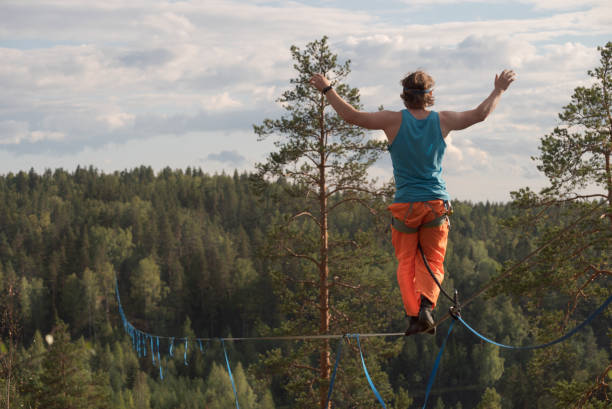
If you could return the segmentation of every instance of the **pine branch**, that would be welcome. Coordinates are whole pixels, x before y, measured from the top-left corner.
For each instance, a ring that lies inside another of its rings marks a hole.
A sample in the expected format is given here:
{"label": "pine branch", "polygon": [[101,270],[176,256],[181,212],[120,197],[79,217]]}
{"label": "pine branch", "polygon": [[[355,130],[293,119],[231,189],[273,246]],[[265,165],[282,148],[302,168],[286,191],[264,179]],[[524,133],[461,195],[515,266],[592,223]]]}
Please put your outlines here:
{"label": "pine branch", "polygon": [[[563,328],[567,328],[566,327],[569,321],[570,316],[574,313],[577,307],[580,298],[588,298],[584,292],[585,288],[596,280],[599,276],[604,274],[596,269],[595,273],[591,275],[591,277],[579,288],[578,288],[573,297],[573,301],[568,302],[568,307],[566,311]],[[570,309],[570,304],[573,304],[571,308]]]}
{"label": "pine branch", "polygon": [[[319,370],[320,369],[316,368],[306,365],[301,364],[294,362],[293,362],[290,364],[292,368],[310,370],[308,371],[318,372]],[[313,382],[314,384],[314,379]]]}
{"label": "pine branch", "polygon": [[320,262],[314,258],[310,256],[302,254],[297,253],[292,249],[288,247],[284,247],[285,251],[292,257],[296,258],[303,259],[310,261],[316,265],[318,267],[320,267]]}
{"label": "pine branch", "polygon": [[339,277],[335,276],[337,277],[334,277],[334,281],[330,284],[328,286],[330,289],[337,286],[357,290],[361,290],[363,286],[359,285],[353,285],[339,281]]}
{"label": "pine branch", "polygon": [[558,204],[572,202],[576,201],[589,199],[594,198],[600,198],[607,199],[607,196],[603,194],[598,194],[580,195],[576,194],[575,196],[569,198],[559,199],[553,199],[545,202],[541,202],[541,205],[546,206],[550,206]]}
{"label": "pine branch", "polygon": [[612,371],[612,360],[605,369],[596,377],[595,385],[585,392],[585,393],[578,403],[573,407],[576,409],[582,409],[588,401],[596,392],[601,391],[604,396],[605,402],[610,402],[610,398],[607,391],[609,385],[606,380],[610,371]]}
{"label": "pine branch", "polygon": [[299,218],[304,216],[309,218],[314,221],[317,226],[319,227],[321,226],[319,221],[311,212],[307,211],[303,211],[299,213],[294,215],[288,220],[287,225],[287,226]]}

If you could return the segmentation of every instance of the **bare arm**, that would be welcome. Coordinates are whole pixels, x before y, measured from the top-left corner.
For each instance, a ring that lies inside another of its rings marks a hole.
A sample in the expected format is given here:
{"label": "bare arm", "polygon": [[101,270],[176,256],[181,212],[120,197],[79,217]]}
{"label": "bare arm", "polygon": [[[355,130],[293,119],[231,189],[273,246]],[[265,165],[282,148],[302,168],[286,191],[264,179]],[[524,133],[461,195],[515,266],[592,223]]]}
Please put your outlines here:
{"label": "bare arm", "polygon": [[516,78],[516,74],[511,70],[505,70],[500,74],[495,76],[494,89],[491,93],[477,108],[467,111],[460,112],[448,111],[440,111],[440,119],[441,129],[443,137],[446,137],[450,131],[468,128],[476,123],[484,121],[496,107],[503,93]]}
{"label": "bare arm", "polygon": [[[327,100],[340,117],[349,123],[361,127],[372,130],[384,130],[390,141],[397,133],[401,124],[401,113],[392,111],[364,112],[356,110],[354,107],[345,101],[338,95],[334,89],[331,89],[325,93]],[[330,82],[321,74],[317,74],[312,77],[310,83],[320,91],[329,86]]]}

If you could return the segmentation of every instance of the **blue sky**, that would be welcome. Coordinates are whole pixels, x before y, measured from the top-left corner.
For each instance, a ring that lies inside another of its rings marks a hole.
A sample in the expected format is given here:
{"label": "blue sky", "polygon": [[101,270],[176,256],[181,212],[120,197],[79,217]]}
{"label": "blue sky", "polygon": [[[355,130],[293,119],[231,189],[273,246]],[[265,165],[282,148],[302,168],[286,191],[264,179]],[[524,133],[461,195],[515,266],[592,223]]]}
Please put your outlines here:
{"label": "blue sky", "polygon": [[[340,59],[352,59],[350,85],[360,89],[365,109],[374,110],[381,104],[388,109],[402,110],[398,81],[405,73],[422,67],[436,78],[436,109],[466,110],[474,107],[489,94],[495,73],[510,67],[518,73],[518,80],[504,96],[497,110],[485,123],[451,134],[443,171],[452,197],[475,201],[508,201],[510,192],[526,185],[538,189],[546,184],[530,157],[537,154],[538,140],[557,124],[557,116],[576,86],[589,84],[586,72],[598,64],[597,46],[612,40],[612,8],[609,1],[531,0],[509,1],[401,0],[378,2],[357,0],[279,1],[174,1],[146,0],[90,2],[75,0],[2,0],[0,6],[0,174],[33,168],[38,171],[61,167],[68,170],[91,165],[107,172],[149,164],[153,169],[199,167],[210,173],[249,171],[274,147],[268,142],[258,142],[251,126],[284,114],[276,101],[293,76],[289,46],[301,46],[326,34]],[[372,175],[385,179],[392,177],[390,163],[387,157],[372,169]],[[373,131],[370,137],[381,138],[381,134]]]}

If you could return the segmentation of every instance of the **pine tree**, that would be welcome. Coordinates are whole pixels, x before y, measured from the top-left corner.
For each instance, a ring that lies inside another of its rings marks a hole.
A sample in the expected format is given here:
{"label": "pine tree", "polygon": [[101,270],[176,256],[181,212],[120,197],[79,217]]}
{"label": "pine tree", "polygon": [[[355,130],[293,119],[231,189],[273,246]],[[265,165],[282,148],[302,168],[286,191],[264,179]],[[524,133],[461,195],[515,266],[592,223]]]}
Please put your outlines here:
{"label": "pine tree", "polygon": [[[313,73],[323,73],[330,77],[337,92],[354,107],[360,108],[359,91],[344,82],[350,72],[350,61],[341,64],[330,49],[327,38],[308,43],[304,51],[293,45],[291,51],[297,76],[290,81],[292,88],[284,92],[279,100],[288,114],[276,120],[268,119],[254,129],[261,139],[275,135],[277,151],[270,153],[266,162],[257,165],[259,180],[274,179],[282,189],[278,199],[288,210],[288,216],[276,218],[269,240],[269,253],[283,258],[281,272],[277,277],[278,291],[286,317],[281,330],[286,333],[304,332],[325,335],[335,331],[357,331],[367,323],[368,290],[376,288],[382,275],[373,273],[372,265],[382,260],[376,252],[376,239],[371,225],[364,230],[342,222],[340,215],[356,203],[372,209],[372,198],[388,192],[368,180],[367,170],[384,151],[384,143],[370,139],[363,130],[348,125],[331,110],[324,96],[308,84]],[[318,347],[318,358],[314,357],[316,344],[306,343],[296,350],[288,366],[291,376],[286,386],[294,397],[293,407],[312,407],[314,400],[324,409],[330,376],[331,356],[329,340],[323,340]],[[350,398],[359,400],[358,394],[349,394]]]}
{"label": "pine tree", "polygon": [[89,367],[89,360],[90,348],[85,345],[83,341],[71,342],[67,325],[59,321],[53,331],[53,341],[42,363],[43,370],[40,376],[40,388],[35,392],[36,400],[38,407],[43,407],[47,409],[75,409],[108,408],[108,388],[103,377],[92,373]]}
{"label": "pine tree", "polygon": [[[533,326],[541,341],[554,339],[568,330],[610,295],[612,275],[612,139],[612,41],[598,48],[601,56],[599,67],[587,72],[592,79],[590,86],[576,87],[570,101],[559,115],[561,124],[541,139],[539,156],[534,158],[540,171],[548,178],[550,185],[537,194],[527,187],[513,193],[514,205],[522,210],[522,214],[511,222],[531,233],[538,232],[539,237],[534,246],[543,249],[520,269],[502,282],[502,288],[518,297],[527,296],[530,301],[527,305],[533,310],[535,319]],[[576,374],[565,370],[569,363],[575,362],[581,347],[567,343],[558,347],[537,351],[529,365],[532,376],[536,380],[538,374],[552,374],[556,375],[531,386],[542,390],[557,382],[567,382],[567,378],[574,378]],[[582,393],[593,401],[604,400],[608,402],[606,382],[599,371],[589,375],[596,379],[594,389],[583,388]],[[610,362],[601,364],[605,374],[612,366]],[[602,342],[599,347],[610,351],[608,343]],[[541,310],[542,304],[551,308],[546,313]],[[553,399],[548,395],[544,399]]]}
{"label": "pine tree", "polygon": [[161,272],[159,267],[153,257],[147,257],[140,260],[136,269],[130,277],[131,291],[131,297],[134,301],[134,305],[138,306],[141,316],[147,320],[147,325],[151,325],[152,320],[157,318],[156,314],[158,311],[159,303],[166,294],[168,290],[165,284],[161,279]]}
{"label": "pine tree", "polygon": [[[534,158],[538,164],[538,168],[548,179],[551,185],[537,194],[526,187],[513,193],[514,204],[524,210],[522,217],[515,221],[525,223],[530,228],[539,227],[544,233],[539,244],[552,243],[534,263],[541,266],[534,274],[515,274],[512,289],[517,293],[529,293],[537,295],[547,291],[545,284],[558,288],[572,297],[568,310],[568,317],[584,295],[583,290],[587,289],[588,293],[601,295],[605,293],[598,284],[612,276],[611,259],[609,250],[612,238],[612,123],[612,42],[608,42],[606,46],[597,48],[601,53],[601,66],[587,73],[594,79],[591,87],[576,87],[571,101],[559,116],[562,124],[541,139],[540,156]],[[585,216],[581,222],[563,236],[558,236],[563,225],[579,218]],[[561,289],[559,283],[567,283]]]}
{"label": "pine tree", "polygon": [[[217,363],[213,363],[211,371],[206,382],[206,391],[204,392],[206,407],[212,409],[223,409],[235,406],[235,395],[234,397],[232,386],[227,370]],[[241,408],[250,409],[257,409],[261,407],[257,402],[255,394],[248,382],[244,371],[241,364],[239,363],[232,371],[238,396],[238,400]]]}
{"label": "pine tree", "polygon": [[136,378],[133,390],[134,392],[135,409],[150,409],[150,390],[147,384],[147,376],[144,372],[139,371]]}
{"label": "pine tree", "polygon": [[501,397],[494,388],[487,388],[484,393],[481,400],[476,409],[502,409],[501,401]]}

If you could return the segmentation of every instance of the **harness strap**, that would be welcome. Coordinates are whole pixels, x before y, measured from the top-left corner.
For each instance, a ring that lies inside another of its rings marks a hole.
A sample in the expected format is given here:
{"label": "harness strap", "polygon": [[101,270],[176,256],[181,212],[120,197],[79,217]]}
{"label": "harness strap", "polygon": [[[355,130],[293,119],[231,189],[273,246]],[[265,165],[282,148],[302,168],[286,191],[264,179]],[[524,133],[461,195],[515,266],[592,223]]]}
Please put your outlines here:
{"label": "harness strap", "polygon": [[444,222],[448,220],[448,215],[449,214],[445,213],[432,220],[417,227],[409,227],[400,219],[393,217],[392,218],[391,226],[398,231],[403,233],[412,234],[416,233],[422,228],[427,228],[438,227],[444,224]]}

